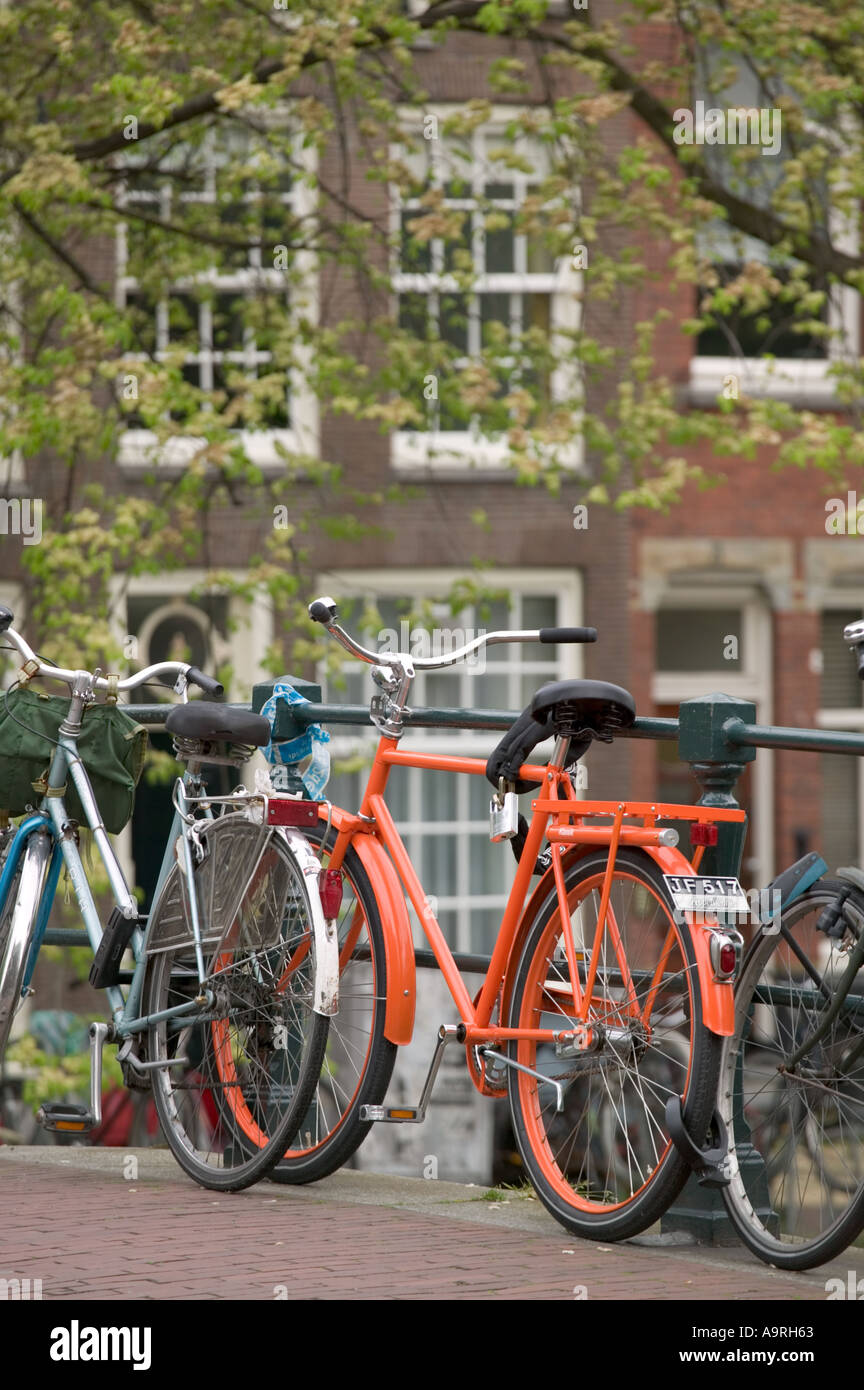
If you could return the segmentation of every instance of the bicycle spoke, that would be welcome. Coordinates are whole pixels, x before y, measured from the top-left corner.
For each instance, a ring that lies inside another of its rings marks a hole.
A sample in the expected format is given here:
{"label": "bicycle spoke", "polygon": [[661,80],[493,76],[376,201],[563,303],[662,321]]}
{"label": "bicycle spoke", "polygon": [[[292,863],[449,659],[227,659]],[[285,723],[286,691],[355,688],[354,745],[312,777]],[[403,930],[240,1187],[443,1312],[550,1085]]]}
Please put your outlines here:
{"label": "bicycle spoke", "polygon": [[[686,1094],[692,1065],[693,962],[686,957],[667,901],[638,874],[616,869],[610,891],[605,930],[596,932],[604,872],[584,873],[581,888],[570,890],[570,926],[583,1006],[581,1018],[577,1012],[560,922],[554,909],[527,972],[520,1025],[573,1034],[585,1023],[593,1032],[588,1049],[561,1055],[561,1045],[518,1043],[515,1058],[564,1086],[564,1113],[557,1113],[552,1089],[519,1076],[510,1087],[526,1099],[521,1109],[532,1137],[531,1149],[520,1143],[526,1161],[539,1152],[547,1156],[536,1177],[572,1209],[574,1228],[578,1228],[576,1212],[623,1211],[650,1189],[671,1150],[665,1126],[665,1105],[669,1096]],[[592,973],[594,982],[590,998],[585,993]]]}

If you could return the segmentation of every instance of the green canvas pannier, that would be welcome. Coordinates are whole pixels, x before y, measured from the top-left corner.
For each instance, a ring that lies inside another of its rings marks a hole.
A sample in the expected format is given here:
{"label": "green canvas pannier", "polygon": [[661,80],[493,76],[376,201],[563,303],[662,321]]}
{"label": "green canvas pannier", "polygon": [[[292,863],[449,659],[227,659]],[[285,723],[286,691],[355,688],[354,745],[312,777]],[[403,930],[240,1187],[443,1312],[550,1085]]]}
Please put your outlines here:
{"label": "green canvas pannier", "polygon": [[[49,696],[24,688],[0,697],[0,808],[13,817],[22,814],[28,804],[37,807],[47,787],[47,778],[60,724],[69,712],[69,697]],[[77,745],[106,828],[111,834],[121,831],[132,815],[135,788],[142,772],[147,743],[147,729],[137,724],[115,704],[92,704],[85,709]],[[70,819],[88,824],[70,773],[67,769],[65,803]]]}

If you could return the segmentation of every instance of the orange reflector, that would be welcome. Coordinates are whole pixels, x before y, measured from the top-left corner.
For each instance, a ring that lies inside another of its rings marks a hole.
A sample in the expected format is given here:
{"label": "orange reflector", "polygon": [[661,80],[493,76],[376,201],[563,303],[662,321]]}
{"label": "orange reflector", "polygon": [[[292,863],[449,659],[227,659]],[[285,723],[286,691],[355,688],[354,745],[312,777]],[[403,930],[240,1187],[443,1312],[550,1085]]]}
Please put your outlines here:
{"label": "orange reflector", "polygon": [[54,1127],[58,1130],[72,1131],[79,1132],[84,1130],[85,1126],[84,1122],[63,1121],[57,1121]]}
{"label": "orange reflector", "polygon": [[415,1110],[404,1110],[390,1109],[388,1113],[391,1118],[396,1119],[413,1119],[415,1115]]}

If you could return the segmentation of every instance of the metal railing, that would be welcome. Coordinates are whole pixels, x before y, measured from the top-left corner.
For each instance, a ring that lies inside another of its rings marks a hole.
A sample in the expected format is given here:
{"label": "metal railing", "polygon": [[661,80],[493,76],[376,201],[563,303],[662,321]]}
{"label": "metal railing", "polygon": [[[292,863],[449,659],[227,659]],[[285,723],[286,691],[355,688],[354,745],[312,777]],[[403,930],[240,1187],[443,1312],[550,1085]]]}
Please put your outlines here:
{"label": "metal railing", "polygon": [[[680,760],[689,764],[701,793],[696,804],[736,809],[736,783],[759,748],[864,756],[864,734],[842,731],[789,728],[755,723],[755,705],[717,692],[681,702],[678,718],[637,717],[631,728],[621,730],[615,737],[677,742]],[[320,686],[288,675],[279,682],[293,686],[306,703],[278,705],[274,734],[277,742],[296,738],[312,723],[332,726],[373,726],[368,706],[323,703]],[[692,1177],[673,1208],[663,1217],[663,1230],[687,1230],[703,1241],[735,1239],[718,1192],[698,1186]],[[404,712],[405,727],[499,732],[509,728],[521,711],[428,707]],[[719,823],[717,845],[707,849],[700,865],[701,873],[739,875],[747,823]],[[137,704],[123,706],[130,716],[150,728],[162,727],[170,705]],[[86,933],[54,928],[46,933],[46,943],[62,945],[86,944]],[[258,711],[274,692],[272,682],[255,685],[252,704],[236,705],[237,709]],[[416,965],[426,968],[438,966],[431,952],[417,950]],[[490,958],[478,955],[463,957],[476,970],[486,968]],[[302,790],[302,784],[296,776],[290,789]]]}

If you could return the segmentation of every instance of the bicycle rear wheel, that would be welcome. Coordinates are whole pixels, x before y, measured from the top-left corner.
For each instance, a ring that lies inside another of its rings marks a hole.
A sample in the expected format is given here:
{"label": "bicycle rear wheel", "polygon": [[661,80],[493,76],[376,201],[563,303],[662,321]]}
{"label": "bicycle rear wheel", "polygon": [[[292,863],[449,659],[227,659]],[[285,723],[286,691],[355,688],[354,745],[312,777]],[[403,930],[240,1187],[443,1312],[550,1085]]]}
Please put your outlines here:
{"label": "bicycle rear wheel", "polygon": [[[545,1206],[568,1230],[592,1239],[623,1239],[643,1231],[663,1214],[683,1186],[689,1170],[670,1141],[665,1126],[665,1104],[671,1095],[682,1095],[687,1126],[694,1135],[706,1134],[713,1114],[722,1043],[702,1023],[700,984],[689,930],[678,926],[661,875],[647,855],[621,849],[616,858],[606,923],[588,1012],[599,1044],[594,1052],[523,1039],[510,1044],[510,1057],[564,1087],[564,1110],[557,1112],[554,1086],[509,1068],[508,1084],[514,1131],[526,1171]],[[517,972],[510,1012],[510,1027],[572,1031],[578,1022],[557,894],[553,890],[529,934]],[[607,858],[606,851],[598,851],[574,862],[564,874],[576,964],[583,998],[587,986]]]}
{"label": "bicycle rear wheel", "polygon": [[0,1058],[4,1053],[17,1012],[22,1002],[21,991],[41,895],[52,852],[52,837],[40,832],[31,837],[23,852],[0,917]]}
{"label": "bicycle rear wheel", "polygon": [[[739,1170],[724,1193],[728,1214],[743,1242],[761,1259],[782,1268],[801,1270],[816,1266],[841,1253],[864,1230],[864,973],[859,974],[828,1030],[795,1061],[794,1056],[821,1025],[848,960],[815,926],[820,913],[846,885],[824,879],[783,913],[778,934],[759,933],[749,948],[736,991],[736,1028],[724,1051],[720,1106],[736,1148]],[[864,928],[864,894],[854,890],[846,901],[847,946]]]}
{"label": "bicycle rear wheel", "polygon": [[[342,1166],[360,1146],[373,1125],[358,1118],[361,1105],[383,1103],[392,1074],[398,1048],[384,1036],[387,989],[386,959],[380,913],[369,879],[355,849],[349,847],[342,866],[343,897],[337,924],[340,953],[339,1011],[331,1020],[326,1055],[310,1106],[280,1164],[268,1175],[273,1182],[298,1185],[323,1178]],[[324,842],[325,828],[323,824],[304,831],[318,852]],[[335,837],[331,830],[326,844],[331,847]]]}
{"label": "bicycle rear wheel", "polygon": [[194,872],[206,972],[203,987],[199,981],[185,876],[173,868],[153,915],[147,938],[148,976],[145,985],[145,1012],[156,1015],[208,996],[210,1001],[175,1017],[153,1021],[147,1033],[147,1059],[158,1064],[152,1072],[153,1095],[163,1134],[182,1167],[204,1187],[237,1191],[261,1178],[280,1158],[308,1106],[322,1065],[329,1019],[313,1011],[316,952],[306,878],[280,835],[238,816],[225,816],[203,831],[204,858]]}

